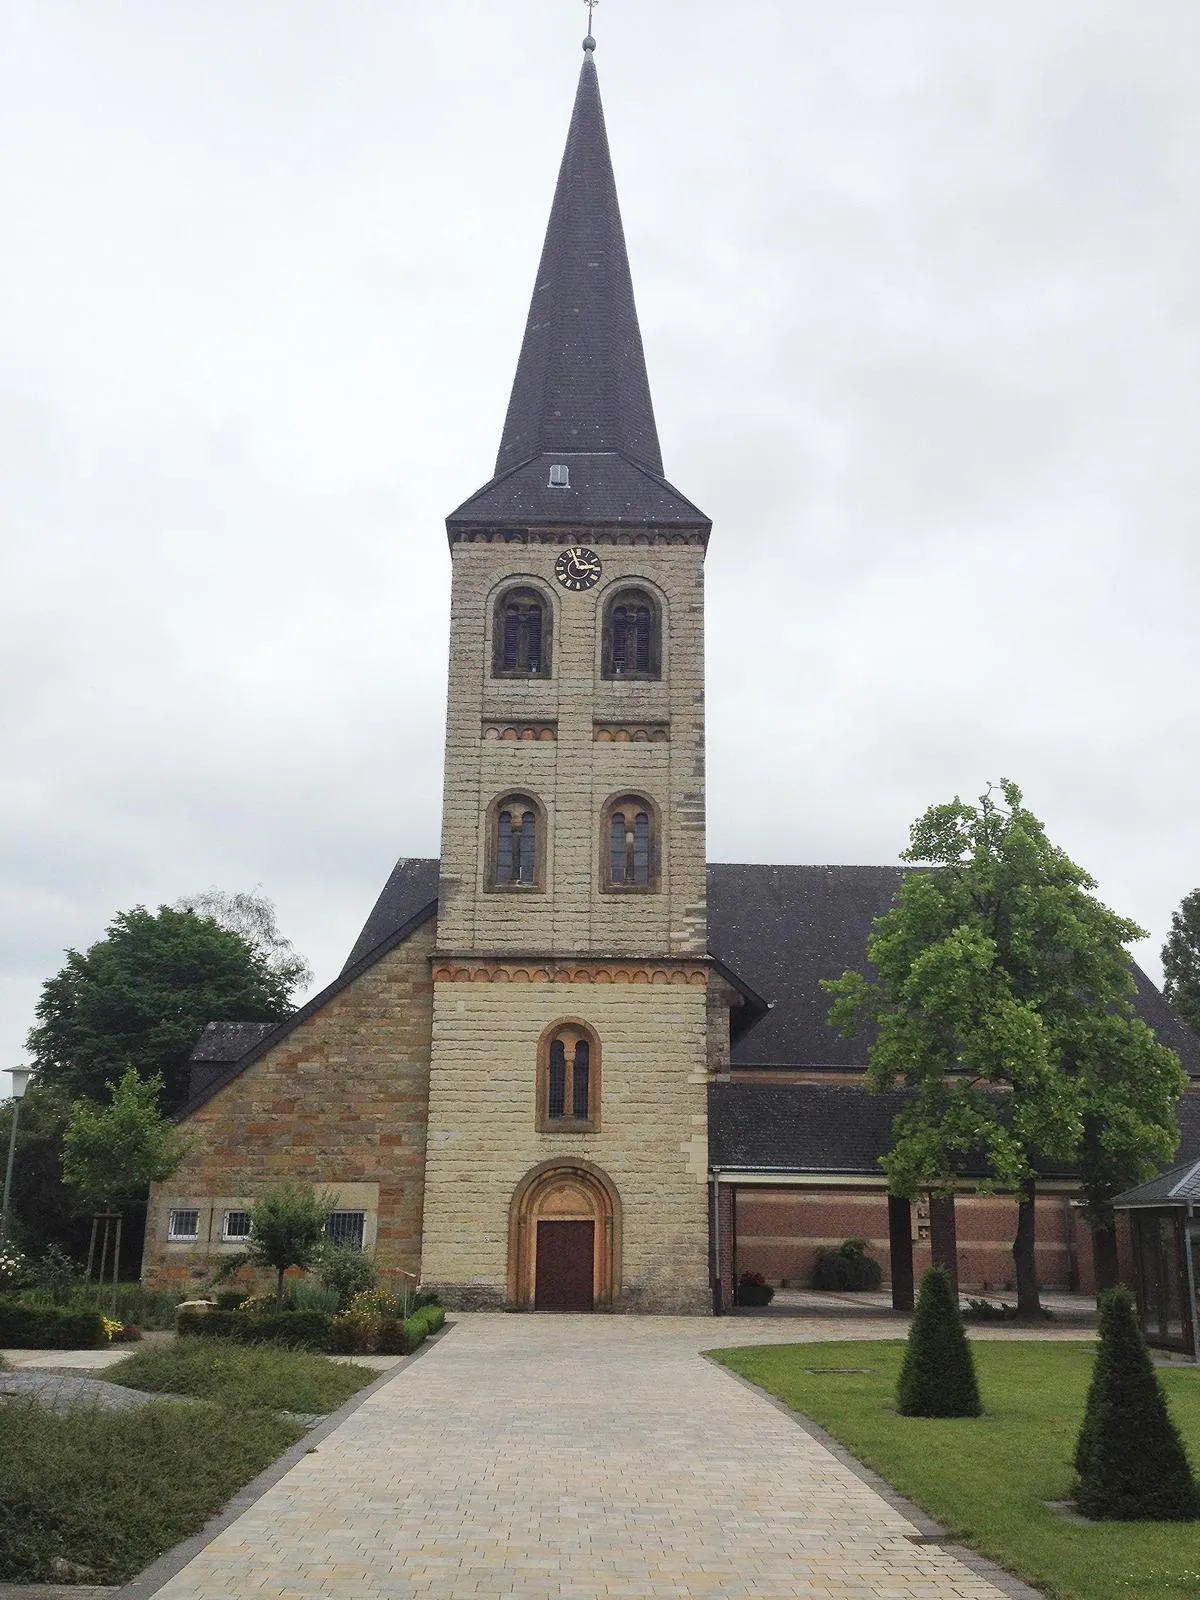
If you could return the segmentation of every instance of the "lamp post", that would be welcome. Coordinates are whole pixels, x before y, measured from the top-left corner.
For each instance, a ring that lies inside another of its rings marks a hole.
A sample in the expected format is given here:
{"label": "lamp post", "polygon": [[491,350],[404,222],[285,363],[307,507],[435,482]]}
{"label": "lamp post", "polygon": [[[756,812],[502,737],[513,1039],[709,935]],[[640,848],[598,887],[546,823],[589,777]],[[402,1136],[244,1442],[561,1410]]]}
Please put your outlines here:
{"label": "lamp post", "polygon": [[26,1067],[15,1067],[10,1070],[12,1089],[13,1110],[2,1204],[0,1208],[0,1244],[7,1242],[9,1231],[10,1200],[20,1104],[24,1096],[33,1070]]}

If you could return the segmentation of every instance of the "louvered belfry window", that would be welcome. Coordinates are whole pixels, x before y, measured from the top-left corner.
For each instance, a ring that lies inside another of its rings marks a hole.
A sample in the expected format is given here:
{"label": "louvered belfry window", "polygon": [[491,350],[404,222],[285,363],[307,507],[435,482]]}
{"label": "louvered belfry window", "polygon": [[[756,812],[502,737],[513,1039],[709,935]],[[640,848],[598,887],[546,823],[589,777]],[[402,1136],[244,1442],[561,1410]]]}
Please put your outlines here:
{"label": "louvered belfry window", "polygon": [[543,1132],[568,1131],[595,1131],[598,1117],[598,1081],[594,1041],[580,1024],[564,1023],[552,1029],[548,1041],[543,1039],[542,1080],[539,1090],[539,1126]]}
{"label": "louvered belfry window", "polygon": [[524,800],[503,801],[497,812],[495,850],[495,882],[497,886],[534,886],[537,880],[537,819],[535,811]]}
{"label": "louvered belfry window", "polygon": [[638,590],[620,592],[610,603],[606,612],[603,655],[603,675],[611,680],[626,677],[655,678],[660,676],[660,636],[658,608],[648,593]]}
{"label": "louvered belfry window", "polygon": [[496,647],[494,653],[494,672],[508,676],[547,676],[549,664],[549,616],[547,604],[536,590],[527,587],[506,591],[497,605],[495,620]]}

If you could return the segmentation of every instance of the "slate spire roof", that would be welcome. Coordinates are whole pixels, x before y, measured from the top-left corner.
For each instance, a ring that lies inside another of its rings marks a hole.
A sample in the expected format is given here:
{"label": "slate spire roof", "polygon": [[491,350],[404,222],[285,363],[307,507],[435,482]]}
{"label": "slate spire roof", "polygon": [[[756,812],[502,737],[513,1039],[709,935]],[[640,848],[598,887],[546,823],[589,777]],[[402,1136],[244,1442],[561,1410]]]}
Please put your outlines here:
{"label": "slate spire roof", "polygon": [[[461,525],[609,523],[675,524],[708,531],[708,519],[665,480],[595,62],[589,49],[585,56],[493,480],[447,519],[451,537]],[[569,488],[550,487],[551,465],[568,468]]]}

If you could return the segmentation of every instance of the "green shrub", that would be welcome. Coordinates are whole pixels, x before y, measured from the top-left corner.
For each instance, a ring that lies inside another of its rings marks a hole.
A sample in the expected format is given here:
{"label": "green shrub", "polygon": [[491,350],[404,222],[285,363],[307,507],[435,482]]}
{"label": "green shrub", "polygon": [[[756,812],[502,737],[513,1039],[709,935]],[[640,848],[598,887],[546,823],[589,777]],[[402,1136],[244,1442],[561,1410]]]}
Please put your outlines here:
{"label": "green shrub", "polygon": [[836,1250],[823,1252],[817,1259],[813,1270],[812,1287],[822,1290],[861,1291],[878,1289],[882,1282],[882,1270],[879,1264],[867,1254],[867,1242],[860,1239],[846,1239]]}
{"label": "green shrub", "polygon": [[214,1297],[218,1310],[227,1311],[233,1311],[238,1309],[250,1298],[249,1291],[243,1290],[228,1290],[217,1292]]}
{"label": "green shrub", "polygon": [[271,1345],[249,1346],[228,1341],[186,1340],[144,1349],[103,1371],[104,1380],[151,1393],[185,1395],[211,1400],[240,1412],[259,1407],[323,1414],[336,1409],[363,1386],[375,1380],[376,1373],[360,1367],[331,1362],[320,1353]]}
{"label": "green shrub", "polygon": [[67,1562],[89,1570],[92,1584],[119,1584],[137,1574],[162,1551],[200,1529],[209,1515],[302,1435],[303,1426],[264,1411],[245,1412],[213,1407],[199,1426],[195,1405],[164,1403],[115,1411],[83,1407],[59,1414],[21,1396],[0,1407],[0,1580],[27,1584],[62,1580],[56,1563]]}
{"label": "green shrub", "polygon": [[377,1288],[378,1275],[374,1260],[362,1251],[349,1246],[331,1244],[324,1249],[317,1263],[316,1274],[322,1286],[336,1294],[336,1304],[333,1309],[340,1312],[345,1309],[357,1294]]}
{"label": "green shrub", "polygon": [[180,1312],[176,1321],[180,1338],[223,1339],[242,1344],[278,1344],[324,1351],[330,1344],[332,1319],[326,1313],[311,1311],[288,1311],[264,1313],[247,1313],[241,1310],[223,1311],[218,1309],[206,1312]]}
{"label": "green shrub", "polygon": [[332,1317],[340,1310],[341,1304],[336,1290],[323,1284],[302,1279],[285,1283],[284,1296],[284,1309],[296,1311],[315,1311],[322,1312]]}
{"label": "green shrub", "polygon": [[735,1304],[746,1307],[769,1305],[774,1296],[774,1289],[767,1282],[763,1274],[756,1272],[743,1272],[738,1279],[734,1294]]}
{"label": "green shrub", "polygon": [[12,1302],[0,1302],[0,1346],[11,1348],[68,1350],[102,1348],[108,1343],[100,1313],[89,1309],[74,1310],[51,1305],[33,1306]]}
{"label": "green shrub", "polygon": [[1138,1323],[1132,1297],[1127,1289],[1119,1288],[1101,1294],[1099,1344],[1075,1456],[1076,1478],[1075,1497],[1079,1510],[1092,1519],[1178,1521],[1200,1517],[1200,1489],[1192,1474],[1184,1446],[1171,1419]]}
{"label": "green shrub", "polygon": [[932,1417],[975,1417],[982,1411],[973,1359],[949,1273],[942,1267],[931,1267],[924,1275],[898,1381],[898,1410],[902,1415]]}
{"label": "green shrub", "polygon": [[[165,1291],[149,1289],[136,1282],[117,1284],[115,1315],[125,1323],[135,1325],[143,1329],[168,1330],[174,1328],[177,1299],[174,1295]],[[75,1284],[64,1303],[76,1308],[92,1308],[111,1316],[113,1297],[111,1285],[91,1284]]]}

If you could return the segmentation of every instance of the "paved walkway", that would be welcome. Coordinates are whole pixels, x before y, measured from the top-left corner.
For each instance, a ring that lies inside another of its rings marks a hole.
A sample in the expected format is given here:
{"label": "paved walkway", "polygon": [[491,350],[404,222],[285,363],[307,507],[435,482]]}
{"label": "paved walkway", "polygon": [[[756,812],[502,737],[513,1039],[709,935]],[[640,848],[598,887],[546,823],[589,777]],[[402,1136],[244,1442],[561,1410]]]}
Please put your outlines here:
{"label": "paved walkway", "polygon": [[879,1335],[880,1328],[814,1319],[803,1326],[743,1320],[476,1315],[464,1317],[418,1359],[384,1385],[161,1588],[157,1600],[585,1600],[791,1600],[1000,1600],[1001,1590],[936,1546],[913,1544],[916,1527],[777,1407],[698,1354],[716,1345]]}

